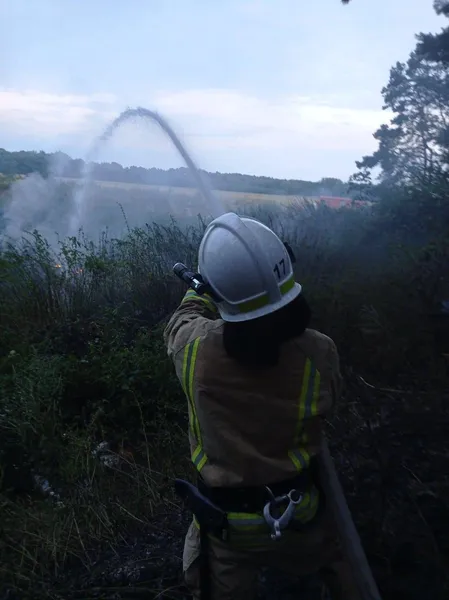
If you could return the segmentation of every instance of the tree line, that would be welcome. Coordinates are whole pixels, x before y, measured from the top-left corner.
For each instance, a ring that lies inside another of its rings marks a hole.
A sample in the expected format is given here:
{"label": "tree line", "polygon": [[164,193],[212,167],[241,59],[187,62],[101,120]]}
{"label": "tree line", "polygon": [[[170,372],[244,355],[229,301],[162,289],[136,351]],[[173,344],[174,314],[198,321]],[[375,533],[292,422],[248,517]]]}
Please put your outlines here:
{"label": "tree line", "polygon": [[[217,190],[252,193],[310,196],[323,195],[343,196],[347,194],[348,184],[337,178],[324,178],[317,182],[249,175],[238,173],[203,172],[211,186]],[[36,171],[44,177],[48,176],[54,165],[58,165],[57,170],[59,177],[81,178],[86,164],[80,159],[74,159],[63,153],[57,153],[49,154],[42,151],[28,151],[10,152],[5,149],[0,149],[0,172],[5,176],[26,175]],[[186,167],[166,169],[146,168],[136,166],[124,167],[116,162],[104,162],[100,163],[92,163],[92,172],[95,180],[177,187],[194,187],[194,182],[189,171]]]}

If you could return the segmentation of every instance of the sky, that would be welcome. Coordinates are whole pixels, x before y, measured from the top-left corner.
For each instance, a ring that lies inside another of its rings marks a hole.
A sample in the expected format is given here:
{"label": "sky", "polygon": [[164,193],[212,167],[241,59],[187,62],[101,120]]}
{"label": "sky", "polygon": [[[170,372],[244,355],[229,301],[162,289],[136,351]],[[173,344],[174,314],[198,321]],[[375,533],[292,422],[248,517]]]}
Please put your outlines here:
{"label": "sky", "polygon": [[[101,0],[0,0],[0,148],[66,152],[73,157],[86,157],[99,133],[125,108],[141,106],[154,110],[167,118],[199,166],[209,171],[234,172],[316,181],[324,177],[348,178],[355,170],[355,161],[376,148],[372,133],[390,117],[382,108],[381,88],[388,82],[389,70],[398,61],[405,61],[415,45],[416,32],[438,32],[447,22],[432,9],[432,0],[353,0],[346,6],[338,0]],[[155,125],[140,121],[123,125],[99,151],[95,159],[148,167],[171,168],[184,164],[170,142]]]}

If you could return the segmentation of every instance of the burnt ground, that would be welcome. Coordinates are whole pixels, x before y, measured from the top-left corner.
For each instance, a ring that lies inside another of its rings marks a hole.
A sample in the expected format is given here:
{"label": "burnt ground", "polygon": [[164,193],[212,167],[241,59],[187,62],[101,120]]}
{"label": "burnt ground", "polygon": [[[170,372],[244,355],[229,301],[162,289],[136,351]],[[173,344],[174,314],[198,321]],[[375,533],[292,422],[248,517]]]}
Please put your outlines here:
{"label": "burnt ground", "polygon": [[[368,558],[384,600],[442,600],[449,596],[449,391],[398,389],[393,390],[373,389],[353,374],[349,379],[346,399],[328,430],[331,451]],[[113,600],[150,599],[181,600],[190,598],[180,580],[183,537],[191,517],[181,510],[159,515],[151,528],[137,532],[121,546],[101,555],[89,572],[71,571],[71,575],[53,587],[48,597],[61,600]],[[293,581],[274,573],[266,572],[261,574],[259,585],[259,600],[319,598],[319,590],[315,581]]]}
{"label": "burnt ground", "polygon": [[[59,592],[54,591],[51,597],[60,600],[89,600],[93,599],[110,600],[152,599],[171,600],[189,600],[191,597],[181,582],[181,573],[183,537],[190,521],[190,515],[180,511],[160,516],[153,531],[144,532],[124,545],[103,556],[89,572],[81,576],[76,575],[70,580],[65,580]],[[310,600],[319,600],[321,588],[319,583],[313,578],[301,581],[293,580],[269,571],[264,571],[260,574],[258,600],[274,600],[280,598],[287,600],[296,600],[300,597]]]}

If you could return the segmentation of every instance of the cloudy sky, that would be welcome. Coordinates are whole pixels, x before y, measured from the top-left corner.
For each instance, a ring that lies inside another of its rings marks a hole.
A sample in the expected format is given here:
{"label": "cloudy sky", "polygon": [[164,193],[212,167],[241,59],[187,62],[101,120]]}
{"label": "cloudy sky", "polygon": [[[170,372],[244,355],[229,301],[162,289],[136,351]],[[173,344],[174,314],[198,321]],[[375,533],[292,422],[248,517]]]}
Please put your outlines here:
{"label": "cloudy sky", "polygon": [[[234,172],[316,180],[324,176],[348,177],[355,169],[354,161],[375,148],[372,132],[389,117],[382,109],[381,87],[388,81],[389,68],[398,60],[405,60],[415,43],[414,34],[420,31],[438,31],[446,22],[433,11],[432,0],[354,0],[346,7],[338,0],[47,0],[0,0],[0,146],[10,150],[27,149],[62,150],[77,158],[85,156],[95,136],[126,107],[142,106],[157,110],[171,122],[201,167],[211,171]],[[182,161],[155,126],[133,123],[122,128],[101,151],[98,159],[161,168],[181,166]]]}

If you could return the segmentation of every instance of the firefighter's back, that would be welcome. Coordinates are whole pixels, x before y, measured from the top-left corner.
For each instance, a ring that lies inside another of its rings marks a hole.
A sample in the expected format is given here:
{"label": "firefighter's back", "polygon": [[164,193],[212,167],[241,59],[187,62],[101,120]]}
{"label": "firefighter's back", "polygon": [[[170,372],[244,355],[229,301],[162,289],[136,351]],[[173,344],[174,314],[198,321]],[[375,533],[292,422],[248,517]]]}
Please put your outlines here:
{"label": "firefighter's back", "polygon": [[205,481],[212,486],[264,485],[290,478],[309,466],[310,460],[319,450],[322,418],[330,410],[337,394],[340,381],[337,352],[332,339],[317,331],[308,329],[300,336],[287,341],[281,346],[278,364],[267,368],[257,368],[240,364],[226,353],[223,342],[223,326],[212,327],[199,342],[194,375],[194,399],[199,423],[202,430],[203,450],[208,458],[201,472]]}

